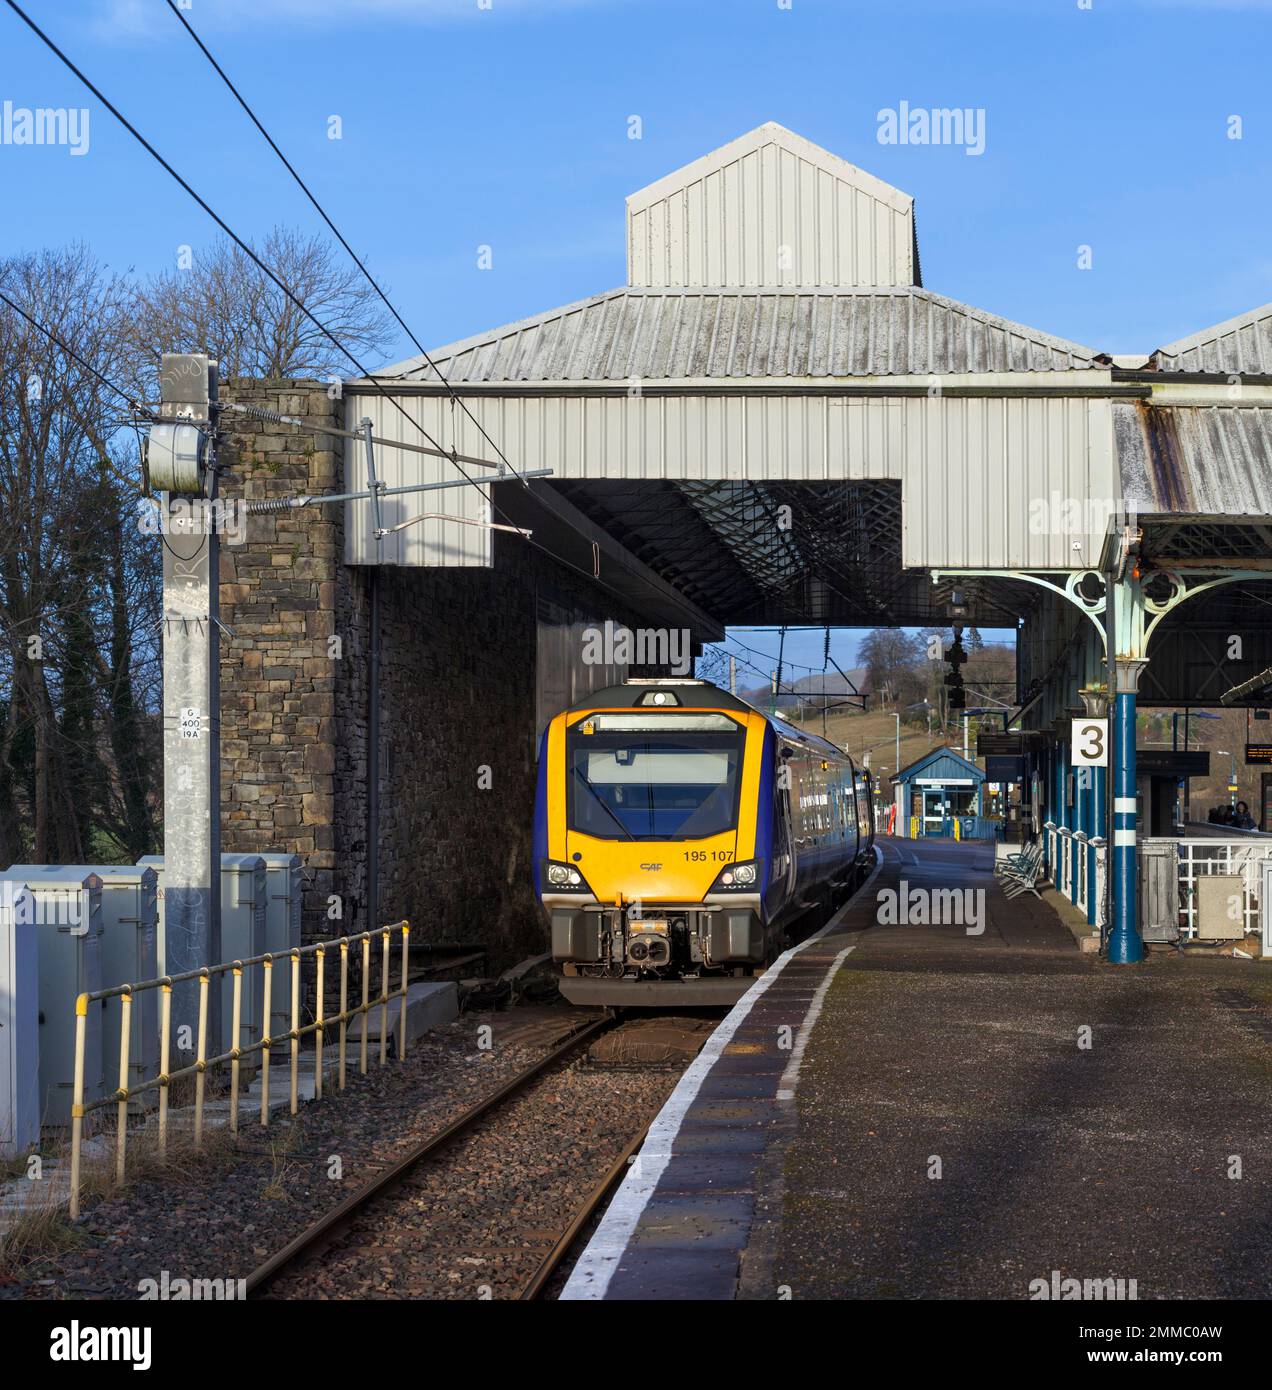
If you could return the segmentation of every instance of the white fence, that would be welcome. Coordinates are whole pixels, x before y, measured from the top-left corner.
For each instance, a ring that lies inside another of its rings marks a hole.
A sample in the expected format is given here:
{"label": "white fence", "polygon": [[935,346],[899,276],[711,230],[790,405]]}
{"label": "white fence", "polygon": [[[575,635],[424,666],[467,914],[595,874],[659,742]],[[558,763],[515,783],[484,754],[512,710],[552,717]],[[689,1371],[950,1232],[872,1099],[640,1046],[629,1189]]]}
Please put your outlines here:
{"label": "white fence", "polygon": [[1102,837],[1090,837],[1084,832],[1062,827],[1049,821],[1044,824],[1046,855],[1053,887],[1091,918],[1090,875],[1093,857],[1095,869],[1095,898],[1094,925],[1103,927],[1105,918],[1104,906],[1106,898],[1105,889],[1107,877],[1107,841]]}
{"label": "white fence", "polygon": [[1260,928],[1261,865],[1272,859],[1272,839],[1225,839],[1198,837],[1178,840],[1181,934],[1187,939],[1195,938],[1197,931],[1197,882],[1206,875],[1241,875],[1243,887],[1242,922],[1246,932],[1258,932]]}

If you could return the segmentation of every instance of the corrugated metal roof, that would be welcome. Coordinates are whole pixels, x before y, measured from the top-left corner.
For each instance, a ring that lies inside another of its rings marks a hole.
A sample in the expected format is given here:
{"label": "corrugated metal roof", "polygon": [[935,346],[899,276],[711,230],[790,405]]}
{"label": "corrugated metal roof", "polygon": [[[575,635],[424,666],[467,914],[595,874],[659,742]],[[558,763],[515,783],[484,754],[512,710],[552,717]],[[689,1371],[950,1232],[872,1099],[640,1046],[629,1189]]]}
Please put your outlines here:
{"label": "corrugated metal roof", "polygon": [[[916,287],[864,290],[649,290],[622,288],[451,344],[429,354],[452,383],[583,382],[684,379],[835,378],[962,373],[1063,371],[1104,366],[1105,360],[1094,350],[1012,322]],[[380,379],[437,380],[420,358],[414,358],[376,374]]]}
{"label": "corrugated metal roof", "polygon": [[1272,407],[1227,405],[1170,407],[1118,402],[1111,407],[1124,499],[1142,512],[1226,516],[1272,516]]}
{"label": "corrugated metal roof", "polygon": [[1158,349],[1151,359],[1161,372],[1206,372],[1254,375],[1272,374],[1272,304],[1265,305]]}

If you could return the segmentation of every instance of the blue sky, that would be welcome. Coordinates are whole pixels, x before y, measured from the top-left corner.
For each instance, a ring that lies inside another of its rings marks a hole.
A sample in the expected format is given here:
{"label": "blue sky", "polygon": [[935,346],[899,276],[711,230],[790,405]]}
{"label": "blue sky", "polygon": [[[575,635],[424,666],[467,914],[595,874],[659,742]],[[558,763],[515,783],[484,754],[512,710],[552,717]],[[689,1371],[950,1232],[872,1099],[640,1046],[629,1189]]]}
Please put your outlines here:
{"label": "blue sky", "polygon": [[[194,0],[187,14],[425,343],[433,346],[624,282],[624,196],[767,119],[780,122],[915,196],[925,285],[940,292],[1109,352],[1144,351],[1272,299],[1272,83],[1272,0],[966,0],[962,3],[746,0],[488,0],[292,0]],[[161,0],[26,0],[31,12],[243,236],[282,221],[315,228],[318,221]],[[171,267],[179,246],[209,241],[212,226],[7,9],[0,8],[0,99],[16,106],[90,106],[89,153],[0,144],[0,255],[81,238],[117,270]],[[878,143],[878,111],[909,106],[983,108],[986,151]],[[477,269],[477,247],[492,247],[493,269]],[[627,139],[629,115],[642,117],[643,139]],[[343,139],[327,139],[330,116],[341,118]],[[1092,269],[1077,269],[1081,245],[1091,247]],[[1230,117],[1240,116],[1243,139],[1229,139]]]}

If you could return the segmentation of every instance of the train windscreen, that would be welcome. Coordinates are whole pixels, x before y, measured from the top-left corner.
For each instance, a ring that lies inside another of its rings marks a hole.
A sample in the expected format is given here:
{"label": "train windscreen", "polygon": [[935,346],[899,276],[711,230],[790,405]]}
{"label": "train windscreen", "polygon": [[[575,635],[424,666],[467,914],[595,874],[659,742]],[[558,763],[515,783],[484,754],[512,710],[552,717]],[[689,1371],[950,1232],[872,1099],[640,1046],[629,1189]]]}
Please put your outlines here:
{"label": "train windscreen", "polygon": [[735,828],[745,730],[727,716],[670,714],[595,715],[571,729],[567,744],[569,823],[570,829],[602,839],[700,839]]}

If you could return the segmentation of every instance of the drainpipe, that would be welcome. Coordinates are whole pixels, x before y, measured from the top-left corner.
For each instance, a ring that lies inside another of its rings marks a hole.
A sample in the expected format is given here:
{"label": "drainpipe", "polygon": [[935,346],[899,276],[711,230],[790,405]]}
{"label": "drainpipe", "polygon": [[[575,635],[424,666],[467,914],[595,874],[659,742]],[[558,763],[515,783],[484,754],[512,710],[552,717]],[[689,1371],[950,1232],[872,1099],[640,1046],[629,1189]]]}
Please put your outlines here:
{"label": "drainpipe", "polygon": [[369,605],[370,649],[366,759],[368,784],[366,838],[367,847],[366,930],[374,929],[378,922],[378,852],[380,828],[380,769],[379,754],[380,736],[380,565],[374,564],[369,567]]}

